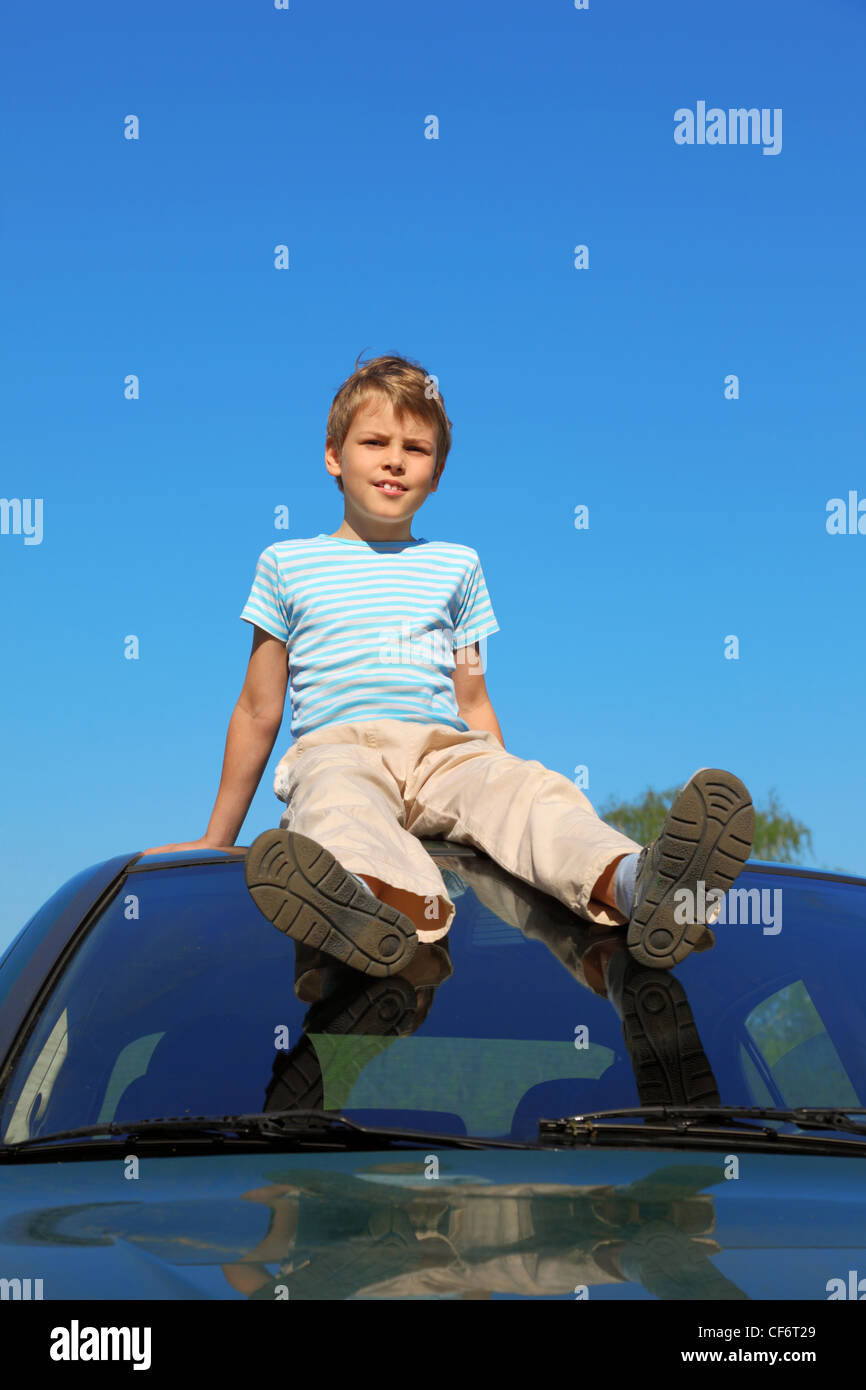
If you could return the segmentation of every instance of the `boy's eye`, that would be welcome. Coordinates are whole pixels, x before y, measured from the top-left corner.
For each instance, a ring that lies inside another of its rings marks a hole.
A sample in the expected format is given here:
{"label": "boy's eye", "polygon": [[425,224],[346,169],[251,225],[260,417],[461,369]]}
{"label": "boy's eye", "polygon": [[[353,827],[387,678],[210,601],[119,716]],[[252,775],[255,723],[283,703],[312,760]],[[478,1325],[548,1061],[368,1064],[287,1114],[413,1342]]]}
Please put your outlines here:
{"label": "boy's eye", "polygon": [[[363,441],[366,444],[381,444],[385,441],[375,440],[367,440]],[[419,451],[424,452],[421,446],[409,446],[409,448]]]}

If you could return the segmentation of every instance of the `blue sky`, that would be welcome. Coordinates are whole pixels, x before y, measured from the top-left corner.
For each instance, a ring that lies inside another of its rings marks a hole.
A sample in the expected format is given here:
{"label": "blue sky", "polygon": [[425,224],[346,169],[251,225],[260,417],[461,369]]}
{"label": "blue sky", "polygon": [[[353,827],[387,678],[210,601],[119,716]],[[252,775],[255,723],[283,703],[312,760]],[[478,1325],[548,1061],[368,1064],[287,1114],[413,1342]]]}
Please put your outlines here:
{"label": "blue sky", "polygon": [[[41,543],[0,534],[5,653],[1,946],[69,875],[115,854],[204,835],[217,790],[228,721],[243,681],[252,632],[239,615],[282,503],[297,537],[338,529],[343,503],[322,458],[328,404],[360,353],[403,352],[437,375],[455,436],[441,486],[416,516],[412,534],[477,548],[501,630],[487,642],[487,685],[510,751],[568,774],[586,764],[593,803],[680,783],[701,764],[735,769],[762,806],[770,790],[813,831],[812,864],[866,875],[863,610],[866,534],[827,534],[828,499],[865,494],[862,82],[866,12],[859,0],[735,0],[719,8],[683,0],[521,4],[443,0],[433,8],[390,0],[228,4],[64,5],[19,6],[5,22],[3,278],[8,351],[3,375],[4,497],[44,499]],[[782,110],[782,146],[675,144],[675,111],[698,105]],[[237,843],[279,821],[271,769],[290,741],[288,716]],[[290,269],[274,269],[274,246],[290,246]],[[140,400],[123,398],[127,374],[140,377]],[[589,269],[574,269],[574,247],[589,246]],[[140,139],[123,139],[127,115],[139,117]],[[724,399],[727,374],[739,377],[739,400]],[[140,639],[139,660],[123,657],[128,634]],[[574,529],[577,505],[589,507],[589,529]],[[727,635],[739,637],[739,659],[724,659]],[[439,139],[423,135],[430,114],[439,118]]]}

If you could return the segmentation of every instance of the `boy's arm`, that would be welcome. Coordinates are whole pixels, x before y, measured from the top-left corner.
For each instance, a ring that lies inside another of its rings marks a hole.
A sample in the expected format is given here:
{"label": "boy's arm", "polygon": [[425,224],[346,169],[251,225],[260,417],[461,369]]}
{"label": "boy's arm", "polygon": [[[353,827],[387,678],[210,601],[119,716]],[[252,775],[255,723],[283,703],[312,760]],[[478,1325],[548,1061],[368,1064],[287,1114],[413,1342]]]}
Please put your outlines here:
{"label": "boy's arm", "polygon": [[472,729],[491,731],[504,747],[504,738],[487,691],[480,655],[478,642],[455,650],[455,669],[453,673],[456,700],[459,714]]}
{"label": "boy's arm", "polygon": [[282,723],[289,676],[289,668],[286,644],[280,639],[254,625],[252,648],[244,684],[229,723],[222,772],[215,804],[204,839],[212,844],[225,846],[234,845],[260,781]]}
{"label": "boy's arm", "polygon": [[159,846],[144,853],[199,847],[226,848],[234,845],[272,750],[282,722],[289,674],[286,643],[254,625],[252,648],[244,684],[229,722],[221,778],[215,803],[205,835],[198,841]]}

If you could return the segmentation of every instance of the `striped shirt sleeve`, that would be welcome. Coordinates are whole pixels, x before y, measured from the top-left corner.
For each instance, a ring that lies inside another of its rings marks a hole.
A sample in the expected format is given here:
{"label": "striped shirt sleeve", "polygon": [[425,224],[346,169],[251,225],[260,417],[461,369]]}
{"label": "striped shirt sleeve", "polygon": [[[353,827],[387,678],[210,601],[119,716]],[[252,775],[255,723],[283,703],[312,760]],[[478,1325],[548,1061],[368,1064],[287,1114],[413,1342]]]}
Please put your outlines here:
{"label": "striped shirt sleeve", "polygon": [[289,639],[289,616],[281,591],[279,572],[273,547],[269,546],[259,556],[254,579],[248,599],[240,615],[241,619],[259,627],[286,643]]}
{"label": "striped shirt sleeve", "polygon": [[492,606],[479,558],[476,554],[458,609],[454,623],[453,649],[457,650],[480,640],[484,637],[500,630]]}

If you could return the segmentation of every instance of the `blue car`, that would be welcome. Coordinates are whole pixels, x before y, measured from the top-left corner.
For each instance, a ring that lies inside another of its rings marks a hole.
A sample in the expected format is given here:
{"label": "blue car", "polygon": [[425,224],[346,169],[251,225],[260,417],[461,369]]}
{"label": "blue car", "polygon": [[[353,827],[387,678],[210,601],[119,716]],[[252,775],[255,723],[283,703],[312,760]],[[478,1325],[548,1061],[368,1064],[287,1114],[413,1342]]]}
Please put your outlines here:
{"label": "blue car", "polygon": [[866,1293],[866,1005],[866,879],[751,861],[727,897],[713,933],[673,972],[646,969],[627,953],[623,929],[594,927],[465,844],[424,840],[459,909],[447,939],[420,947],[406,971],[382,980],[359,974],[277,932],[259,912],[244,883],[243,850],[119,855],[72,877],[27,923],[0,962],[0,1297],[93,1300],[485,1298],[719,1300],[860,1298]]}

